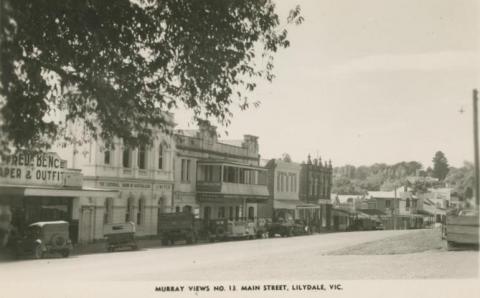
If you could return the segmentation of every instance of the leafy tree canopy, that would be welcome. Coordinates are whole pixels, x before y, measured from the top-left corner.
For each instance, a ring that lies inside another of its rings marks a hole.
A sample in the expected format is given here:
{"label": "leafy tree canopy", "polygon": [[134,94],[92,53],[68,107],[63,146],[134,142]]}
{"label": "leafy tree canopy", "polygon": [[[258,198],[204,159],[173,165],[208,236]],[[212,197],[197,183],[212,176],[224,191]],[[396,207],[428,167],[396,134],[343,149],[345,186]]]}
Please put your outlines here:
{"label": "leafy tree canopy", "polygon": [[[242,0],[114,0],[2,0],[1,5],[1,28],[0,137],[4,150],[7,145],[29,149],[48,148],[52,141],[60,137],[73,142],[75,134],[66,129],[72,123],[83,128],[85,138],[100,137],[109,143],[114,137],[121,137],[128,145],[152,142],[152,127],[168,128],[168,118],[164,112],[182,105],[194,111],[195,119],[215,119],[228,126],[232,103],[245,110],[251,103],[245,95],[256,88],[255,82],[259,79],[273,80],[273,54],[279,49],[289,46],[286,29],[282,27],[279,16],[271,0],[246,1]],[[303,20],[298,7],[290,11],[287,22],[299,24]]]}
{"label": "leafy tree canopy", "polygon": [[440,180],[444,180],[447,175],[449,171],[449,168],[448,161],[443,152],[439,151],[437,151],[432,161],[433,165],[432,176],[439,179]]}

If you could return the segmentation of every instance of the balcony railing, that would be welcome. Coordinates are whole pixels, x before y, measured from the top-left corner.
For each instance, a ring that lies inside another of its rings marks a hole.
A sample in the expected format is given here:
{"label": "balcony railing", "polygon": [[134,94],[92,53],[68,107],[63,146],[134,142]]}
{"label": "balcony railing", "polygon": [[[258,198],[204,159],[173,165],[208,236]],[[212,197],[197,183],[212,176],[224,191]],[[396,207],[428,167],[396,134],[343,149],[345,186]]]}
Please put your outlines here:
{"label": "balcony railing", "polygon": [[268,189],[266,185],[250,184],[231,183],[225,182],[201,182],[197,181],[196,186],[196,190],[199,192],[210,192],[223,194],[262,196],[268,196],[269,194]]}

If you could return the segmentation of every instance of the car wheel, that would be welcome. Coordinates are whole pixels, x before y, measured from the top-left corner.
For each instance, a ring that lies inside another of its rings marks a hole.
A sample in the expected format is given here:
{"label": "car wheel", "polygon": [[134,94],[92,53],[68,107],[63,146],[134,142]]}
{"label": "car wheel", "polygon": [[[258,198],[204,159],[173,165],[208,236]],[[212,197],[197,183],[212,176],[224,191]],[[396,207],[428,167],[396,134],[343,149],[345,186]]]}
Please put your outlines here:
{"label": "car wheel", "polygon": [[65,258],[69,257],[70,253],[70,251],[71,250],[67,249],[63,251],[62,250],[61,255]]}
{"label": "car wheel", "polygon": [[38,259],[42,259],[44,257],[44,253],[42,248],[41,245],[37,245],[35,248],[34,253],[35,258]]}

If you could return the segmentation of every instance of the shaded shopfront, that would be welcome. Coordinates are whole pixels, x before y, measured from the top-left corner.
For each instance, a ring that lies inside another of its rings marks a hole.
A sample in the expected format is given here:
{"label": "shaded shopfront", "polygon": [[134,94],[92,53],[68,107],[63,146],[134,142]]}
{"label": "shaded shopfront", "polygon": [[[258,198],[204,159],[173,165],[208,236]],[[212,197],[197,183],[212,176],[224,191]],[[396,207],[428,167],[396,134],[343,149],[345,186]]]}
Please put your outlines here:
{"label": "shaded shopfront", "polygon": [[110,197],[114,198],[118,195],[116,191],[83,188],[83,176],[79,170],[67,169],[65,161],[60,159],[55,153],[30,154],[24,153],[18,153],[0,164],[0,234],[1,244],[5,245],[9,236],[14,233],[22,234],[29,225],[35,222],[63,220],[70,223],[70,236],[73,242],[81,241],[82,209],[84,203],[101,198]]}

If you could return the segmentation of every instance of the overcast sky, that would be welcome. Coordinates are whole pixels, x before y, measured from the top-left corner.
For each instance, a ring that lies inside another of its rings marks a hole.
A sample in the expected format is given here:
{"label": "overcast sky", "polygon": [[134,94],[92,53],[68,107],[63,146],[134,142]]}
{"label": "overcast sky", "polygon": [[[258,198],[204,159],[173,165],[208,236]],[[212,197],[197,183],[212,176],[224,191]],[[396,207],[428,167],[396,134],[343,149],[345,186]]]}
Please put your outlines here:
{"label": "overcast sky", "polygon": [[[479,62],[480,39],[479,1],[473,0],[389,0],[302,0],[298,1],[277,1],[278,10],[283,14],[298,3],[302,8],[305,23],[289,29],[291,47],[276,54],[275,67],[276,78],[271,84],[259,81],[259,87],[251,96],[251,100],[261,100],[261,107],[234,114],[231,126],[227,127],[230,139],[240,139],[244,133],[259,136],[261,158],[279,157],[286,151],[297,161],[305,160],[307,154],[319,155],[324,159],[331,159],[334,165],[366,165],[378,162],[391,163],[414,160],[420,161],[425,167],[430,165],[435,152],[442,149],[452,166],[460,166],[464,160],[473,160],[473,140],[471,94],[474,87],[480,87]],[[177,128],[188,128],[189,112],[180,111],[176,115]]]}

